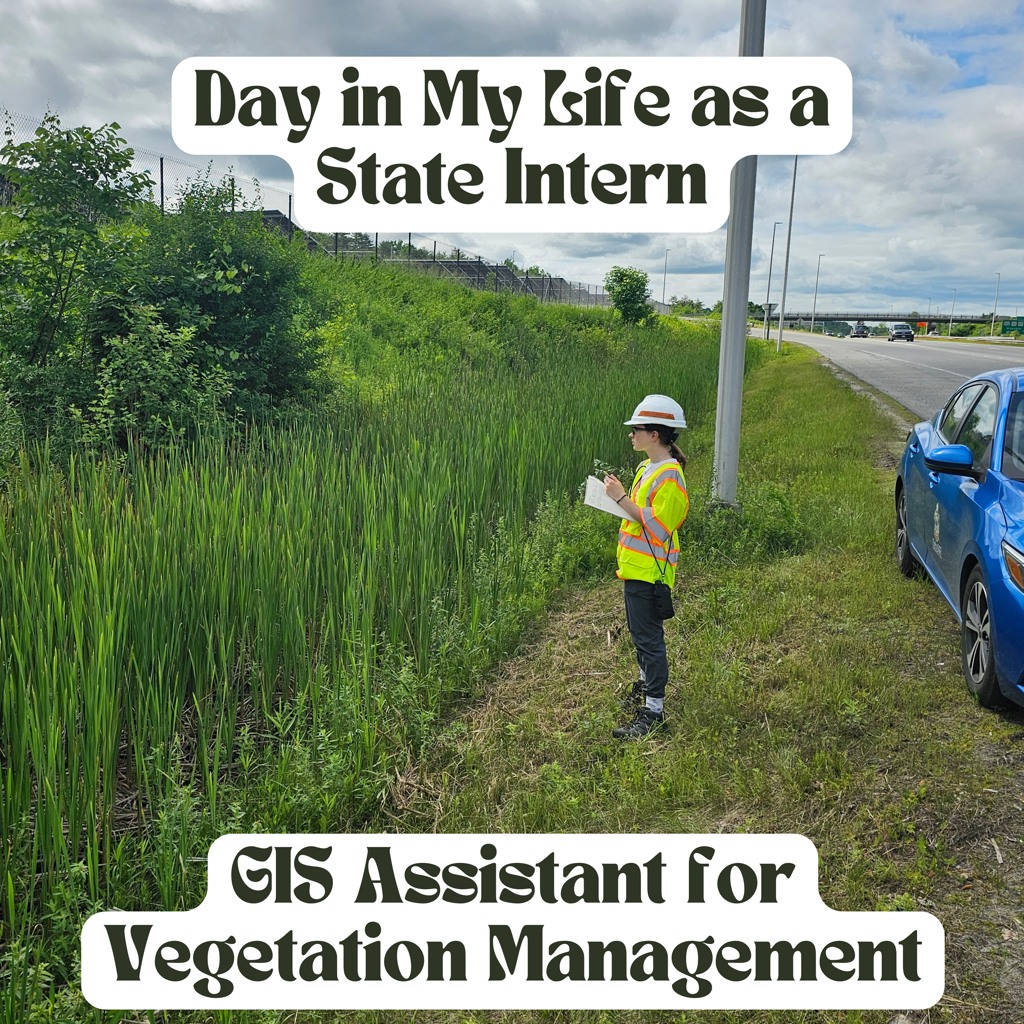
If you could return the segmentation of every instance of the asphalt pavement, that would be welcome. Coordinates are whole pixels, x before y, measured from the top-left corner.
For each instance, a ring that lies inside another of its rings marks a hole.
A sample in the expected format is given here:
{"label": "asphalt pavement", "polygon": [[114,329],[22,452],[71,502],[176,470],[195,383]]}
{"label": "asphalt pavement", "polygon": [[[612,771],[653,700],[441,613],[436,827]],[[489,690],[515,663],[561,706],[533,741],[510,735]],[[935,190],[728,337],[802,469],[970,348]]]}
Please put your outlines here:
{"label": "asphalt pavement", "polygon": [[[912,342],[890,342],[886,338],[846,339],[786,330],[783,335],[783,341],[802,344],[814,349],[847,372],[894,399],[920,419],[930,419],[963,382],[980,373],[999,368],[1024,367],[1024,344],[961,342],[919,337]],[[771,338],[778,338],[776,328]]]}

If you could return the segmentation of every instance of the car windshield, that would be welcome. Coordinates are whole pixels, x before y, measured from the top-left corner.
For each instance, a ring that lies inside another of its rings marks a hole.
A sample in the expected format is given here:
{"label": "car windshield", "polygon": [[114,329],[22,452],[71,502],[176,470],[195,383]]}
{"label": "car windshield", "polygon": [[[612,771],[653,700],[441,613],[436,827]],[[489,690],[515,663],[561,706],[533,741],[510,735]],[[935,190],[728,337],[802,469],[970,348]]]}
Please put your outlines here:
{"label": "car windshield", "polygon": [[1024,393],[1018,392],[1012,396],[1008,410],[1003,451],[1002,472],[1007,478],[1017,481],[1024,481]]}

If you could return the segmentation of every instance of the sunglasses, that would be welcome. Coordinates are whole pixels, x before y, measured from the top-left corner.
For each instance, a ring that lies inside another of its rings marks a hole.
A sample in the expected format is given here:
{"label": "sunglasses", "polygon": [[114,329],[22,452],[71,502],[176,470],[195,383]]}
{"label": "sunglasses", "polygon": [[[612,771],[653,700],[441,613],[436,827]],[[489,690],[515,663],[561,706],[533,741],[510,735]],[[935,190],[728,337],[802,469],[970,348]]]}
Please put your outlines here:
{"label": "sunglasses", "polygon": [[630,428],[630,433],[643,432],[649,432],[650,430],[649,426],[639,425],[632,425]]}

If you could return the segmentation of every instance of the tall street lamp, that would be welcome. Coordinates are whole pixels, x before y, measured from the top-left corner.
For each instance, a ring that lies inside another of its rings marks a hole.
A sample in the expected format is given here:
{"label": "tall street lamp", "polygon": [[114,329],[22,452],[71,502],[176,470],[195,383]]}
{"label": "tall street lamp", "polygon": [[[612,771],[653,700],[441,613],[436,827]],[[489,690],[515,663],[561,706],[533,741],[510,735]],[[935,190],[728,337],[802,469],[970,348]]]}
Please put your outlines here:
{"label": "tall street lamp", "polygon": [[665,301],[667,278],[667,260],[670,249],[666,247],[663,276],[663,290],[662,303],[664,306]]}
{"label": "tall street lamp", "polygon": [[824,254],[818,254],[816,277],[813,302],[812,305],[812,315],[810,331],[813,336],[814,330],[816,307],[816,302],[820,272],[820,265],[821,259]]}
{"label": "tall street lamp", "polygon": [[794,159],[790,202],[787,235],[786,254],[785,258],[782,295],[779,310],[779,329],[776,350],[781,353],[786,298],[793,217],[798,160],[798,155],[794,155]]}
{"label": "tall street lamp", "polygon": [[954,288],[948,329],[947,336],[951,337],[952,326],[953,322],[953,315],[955,308],[956,293],[958,289]]}
{"label": "tall street lamp", "polygon": [[781,222],[774,222],[773,228],[769,267],[768,284],[766,292],[764,319],[764,339],[767,340],[769,336],[769,305],[773,258],[776,230]]}
{"label": "tall street lamp", "polygon": [[990,334],[994,337],[994,323],[996,316],[996,311],[998,303],[999,288],[1000,282],[1000,273],[996,273],[996,287],[993,312],[990,330]]}

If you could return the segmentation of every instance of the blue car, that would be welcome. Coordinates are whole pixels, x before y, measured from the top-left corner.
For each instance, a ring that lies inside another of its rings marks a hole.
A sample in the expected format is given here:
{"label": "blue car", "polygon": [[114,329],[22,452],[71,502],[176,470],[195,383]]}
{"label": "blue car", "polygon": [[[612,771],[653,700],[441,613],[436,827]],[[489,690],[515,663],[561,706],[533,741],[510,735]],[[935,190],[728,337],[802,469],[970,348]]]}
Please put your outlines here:
{"label": "blue car", "polygon": [[909,434],[896,479],[896,558],[902,574],[913,577],[923,568],[949,602],[960,621],[962,666],[967,687],[982,706],[993,707],[1008,700],[1024,706],[1024,371],[1023,367],[980,374],[961,387],[931,421],[918,423]]}

